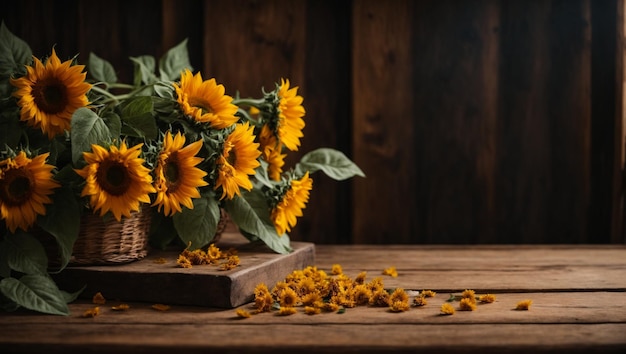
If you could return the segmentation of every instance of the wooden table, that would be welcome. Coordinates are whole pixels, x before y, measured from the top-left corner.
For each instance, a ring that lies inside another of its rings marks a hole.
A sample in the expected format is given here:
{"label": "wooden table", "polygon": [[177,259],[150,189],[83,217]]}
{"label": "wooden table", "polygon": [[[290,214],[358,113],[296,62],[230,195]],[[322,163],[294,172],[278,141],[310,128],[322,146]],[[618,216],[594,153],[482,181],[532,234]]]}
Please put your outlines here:
{"label": "wooden table", "polygon": [[[307,315],[301,312],[288,316],[281,316],[271,313],[254,314],[251,318],[238,318],[234,309],[176,306],[165,312],[152,310],[150,303],[131,303],[129,311],[115,312],[106,307],[94,318],[81,318],[84,311],[95,306],[85,299],[70,305],[73,315],[66,317],[43,315],[26,312],[0,313],[0,352],[63,353],[67,352],[94,353],[170,353],[293,352],[297,353],[338,352],[518,352],[523,353],[550,352],[622,352],[626,347],[626,246],[617,245],[481,246],[390,245],[386,246],[361,245],[316,245],[315,266],[330,271],[333,264],[340,264],[347,275],[354,276],[365,270],[370,278],[380,276],[383,269],[394,265],[400,274],[396,277],[382,276],[386,287],[436,291],[437,295],[422,307],[412,307],[407,312],[393,313],[384,308],[363,306],[348,309],[343,313],[326,313]],[[475,290],[477,294],[492,293],[498,298],[495,303],[481,305],[474,311],[458,311],[452,316],[440,315],[440,307],[453,294],[459,294],[466,289]],[[532,304],[528,311],[515,311],[516,303],[531,298]],[[249,303],[240,307],[252,311]]]}

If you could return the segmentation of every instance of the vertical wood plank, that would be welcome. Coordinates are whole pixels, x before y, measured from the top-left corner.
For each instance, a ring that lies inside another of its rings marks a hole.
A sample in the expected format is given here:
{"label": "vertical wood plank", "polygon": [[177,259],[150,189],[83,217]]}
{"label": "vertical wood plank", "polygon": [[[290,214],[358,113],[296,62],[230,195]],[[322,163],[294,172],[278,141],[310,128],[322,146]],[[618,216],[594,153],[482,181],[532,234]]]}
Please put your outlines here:
{"label": "vertical wood plank", "polygon": [[305,3],[301,1],[278,0],[262,1],[236,0],[237,1],[217,0],[204,3],[204,21],[203,46],[205,55],[203,69],[204,76],[213,77],[219,82],[225,85],[227,92],[232,95],[238,90],[242,97],[260,97],[262,86],[271,91],[282,78],[289,78],[293,86],[299,86],[305,95],[306,88],[302,86],[304,82],[305,38]]}
{"label": "vertical wood plank", "polygon": [[[311,0],[306,2],[305,88],[306,86],[305,107],[307,111],[305,136],[302,140],[301,152],[306,152],[322,147],[331,147],[339,150],[351,157],[352,128],[351,109],[351,35],[350,31],[351,1],[321,1]],[[322,243],[351,243],[351,217],[352,213],[351,192],[351,180],[338,182],[327,177],[319,171],[312,176],[314,180],[309,202],[295,229],[290,233],[291,239]]]}
{"label": "vertical wood plank", "polygon": [[616,35],[616,113],[615,148],[616,153],[613,184],[615,193],[613,201],[613,223],[611,243],[626,243],[626,230],[625,226],[626,216],[626,210],[624,203],[626,182],[624,169],[626,162],[626,91],[625,87],[626,83],[626,44],[625,46],[626,34],[625,0],[618,0],[616,15],[617,16]]}
{"label": "vertical wood plank", "polygon": [[381,1],[354,1],[353,18],[353,85],[353,151],[355,161],[364,171],[368,178],[354,180],[354,243],[408,242],[415,231],[415,190],[413,180],[415,175],[413,126],[414,117],[420,114],[412,109],[413,87],[411,80],[413,60],[411,56],[411,22],[412,4],[408,1],[381,2]]}
{"label": "vertical wood plank", "polygon": [[500,80],[499,138],[498,201],[498,233],[508,242],[545,243],[585,241],[590,203],[590,143],[591,92],[589,11],[586,1],[544,2],[503,2]]}
{"label": "vertical wood plank", "polygon": [[204,62],[203,47],[203,28],[204,24],[203,13],[204,0],[187,0],[183,1],[167,0],[162,0],[162,46],[161,50],[165,52],[185,39],[187,39],[187,47],[191,65],[193,66],[194,71],[201,69]]}
{"label": "vertical wood plank", "polygon": [[497,137],[499,75],[497,70],[499,66],[499,3],[494,1],[476,1],[459,3],[452,1],[422,1],[415,14],[415,56],[413,64],[417,71],[414,76],[415,86],[413,117],[416,123],[416,155],[413,163],[418,166],[415,177],[416,191],[412,195],[417,200],[414,218],[420,219],[419,231],[410,241],[422,243],[456,243],[497,242],[494,220],[496,209],[496,186],[497,152],[500,147]]}

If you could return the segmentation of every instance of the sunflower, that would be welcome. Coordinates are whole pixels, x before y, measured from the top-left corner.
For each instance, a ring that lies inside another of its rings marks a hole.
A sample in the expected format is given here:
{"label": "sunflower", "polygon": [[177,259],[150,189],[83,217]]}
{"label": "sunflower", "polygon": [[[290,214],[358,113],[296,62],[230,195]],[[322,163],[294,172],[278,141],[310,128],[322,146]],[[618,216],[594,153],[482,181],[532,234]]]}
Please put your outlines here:
{"label": "sunflower", "polygon": [[75,171],[87,181],[80,196],[90,196],[90,205],[94,208],[94,212],[99,210],[102,217],[106,212],[111,211],[117,220],[121,221],[122,216],[130,217],[130,211],[138,211],[140,207],[140,202],[150,203],[149,193],[155,193],[150,174],[150,170],[143,165],[144,159],[140,158],[142,143],[128,149],[124,140],[119,148],[113,145],[108,150],[98,145],[92,145],[92,153],[84,152],[83,155],[87,164],[84,168]]}
{"label": "sunflower", "polygon": [[305,207],[306,202],[308,202],[310,190],[312,189],[313,180],[309,176],[308,172],[299,180],[292,180],[290,188],[287,191],[283,196],[281,201],[274,207],[271,213],[271,218],[279,235],[282,235],[296,225],[296,217],[299,217],[303,215],[302,211]]}
{"label": "sunflower", "polygon": [[262,159],[268,163],[267,169],[269,176],[272,180],[279,181],[282,169],[285,163],[284,160],[287,154],[281,154],[282,146],[277,141],[276,137],[270,133],[272,132],[267,125],[264,125],[259,136],[259,140]]}
{"label": "sunflower", "polygon": [[38,215],[46,215],[44,204],[49,204],[53,201],[48,197],[60,184],[51,177],[54,166],[45,163],[49,153],[39,155],[30,160],[22,150],[15,158],[10,158],[0,161],[0,218],[6,221],[7,226],[13,234],[18,227],[25,231],[34,224]]}
{"label": "sunflower", "polygon": [[222,155],[217,160],[218,177],[214,189],[222,188],[222,195],[220,199],[227,197],[231,200],[235,195],[240,195],[240,187],[250,191],[253,187],[248,175],[255,175],[255,170],[260,164],[257,159],[261,153],[258,149],[259,144],[254,142],[253,128],[247,122],[242,124],[237,124],[234,130],[226,139],[223,145]]}
{"label": "sunflower", "polygon": [[239,108],[232,102],[233,98],[225,94],[225,89],[223,85],[217,84],[214,78],[209,80],[203,81],[201,74],[199,72],[194,75],[187,69],[181,75],[180,85],[173,83],[177,96],[177,100],[184,113],[189,116],[195,121],[199,123],[210,123],[211,127],[218,129],[222,129],[230,126],[236,123],[238,119],[235,115]]}
{"label": "sunflower", "polygon": [[192,198],[196,198],[201,197],[198,188],[209,184],[202,179],[208,174],[195,166],[202,161],[202,158],[196,156],[202,146],[202,141],[199,140],[184,147],[185,141],[185,136],[179,133],[174,136],[168,131],[165,136],[162,149],[158,157],[158,161],[155,171],[155,179],[156,199],[152,206],[158,206],[159,212],[164,207],[164,215],[169,216],[182,211],[181,205],[193,210]]}
{"label": "sunflower", "polygon": [[278,138],[284,145],[288,149],[292,151],[297,151],[300,145],[300,138],[304,136],[302,130],[306,124],[302,118],[305,114],[305,110],[302,105],[303,97],[296,94],[299,87],[290,88],[289,80],[281,79],[281,83],[278,90],[279,104]]}
{"label": "sunflower", "polygon": [[84,71],[85,65],[71,65],[71,60],[61,63],[53,48],[52,53],[45,65],[38,59],[34,57],[34,66],[26,66],[27,71],[26,75],[17,79],[11,79],[11,84],[18,89],[12,95],[18,99],[18,104],[21,108],[20,119],[31,126],[41,129],[51,139],[69,129],[72,115],[76,110],[89,104],[86,94],[92,87],[89,83],[85,82],[86,75]]}

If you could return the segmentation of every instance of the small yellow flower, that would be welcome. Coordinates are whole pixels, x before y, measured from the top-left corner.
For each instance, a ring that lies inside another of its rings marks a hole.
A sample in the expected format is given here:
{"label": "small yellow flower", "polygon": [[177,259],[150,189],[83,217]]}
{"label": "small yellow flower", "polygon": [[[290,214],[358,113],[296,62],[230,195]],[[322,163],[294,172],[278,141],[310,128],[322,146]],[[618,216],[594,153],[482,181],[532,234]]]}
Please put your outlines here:
{"label": "small yellow flower", "polygon": [[371,297],[370,300],[370,304],[374,306],[380,307],[384,307],[389,306],[390,302],[390,296],[388,292],[386,290],[382,289],[378,289],[373,292]]}
{"label": "small yellow flower", "polygon": [[461,297],[464,298],[472,299],[474,302],[476,297],[475,295],[475,291],[473,290],[467,289],[462,292]]}
{"label": "small yellow flower", "polygon": [[483,303],[491,303],[495,302],[496,298],[496,296],[492,294],[487,294],[479,296],[479,301]]}
{"label": "small yellow flower", "polygon": [[285,316],[295,314],[297,311],[295,307],[287,307],[281,306],[279,310],[278,315]]}
{"label": "small yellow flower", "polygon": [[342,266],[339,264],[333,264],[332,266],[331,273],[334,275],[338,275],[343,273]]}
{"label": "small yellow flower", "polygon": [[321,311],[321,309],[316,307],[310,306],[305,306],[304,310],[306,314],[310,315],[319,314]]}
{"label": "small yellow flower", "polygon": [[370,289],[366,286],[362,284],[357,284],[354,288],[353,293],[354,291],[354,299],[357,305],[367,305],[369,302],[372,295],[372,293]]}
{"label": "small yellow flower", "polygon": [[250,318],[251,316],[251,314],[247,311],[243,309],[237,309],[236,312],[237,316],[241,318]]}
{"label": "small yellow flower", "polygon": [[291,307],[296,306],[297,303],[299,299],[297,294],[294,290],[290,288],[286,288],[280,293],[279,300],[281,307]]}
{"label": "small yellow flower", "polygon": [[454,308],[451,304],[447,303],[443,303],[445,304],[442,304],[440,310],[441,314],[446,315],[452,315],[455,313],[455,309]]}
{"label": "small yellow flower", "polygon": [[398,274],[397,270],[395,266],[391,266],[383,270],[383,275],[388,275],[392,277],[397,277],[398,275]]}
{"label": "small yellow flower", "polygon": [[427,305],[427,301],[425,297],[426,296],[416,296],[413,302],[414,306],[423,306]]}
{"label": "small yellow flower", "polygon": [[436,294],[436,292],[429,290],[423,290],[421,294],[422,296],[427,297],[434,297]]}
{"label": "small yellow flower", "polygon": [[177,263],[180,267],[185,268],[192,268],[192,264],[190,260],[185,256],[182,254],[178,256]]}
{"label": "small yellow flower", "polygon": [[462,298],[460,301],[459,308],[460,306],[460,310],[467,311],[474,311],[476,308],[476,303],[475,299],[471,298]]}
{"label": "small yellow flower", "polygon": [[363,284],[365,283],[365,279],[367,274],[367,272],[363,271],[358,274],[354,281],[357,284]]}
{"label": "small yellow flower", "polygon": [[528,299],[527,299],[517,303],[516,308],[516,310],[529,310],[531,303],[532,305],[532,300]]}
{"label": "small yellow flower", "polygon": [[409,310],[409,306],[408,302],[400,301],[393,301],[390,306],[390,311],[395,312],[402,312],[407,311]]}

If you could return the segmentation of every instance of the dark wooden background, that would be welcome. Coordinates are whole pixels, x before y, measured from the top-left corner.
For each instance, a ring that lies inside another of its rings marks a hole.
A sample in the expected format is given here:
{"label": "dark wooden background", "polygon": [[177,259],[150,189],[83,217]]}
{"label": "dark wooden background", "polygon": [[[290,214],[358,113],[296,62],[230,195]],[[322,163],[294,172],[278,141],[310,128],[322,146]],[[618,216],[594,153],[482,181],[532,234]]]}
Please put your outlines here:
{"label": "dark wooden background", "polygon": [[0,16],[11,31],[30,43],[36,57],[48,55],[53,45],[62,60],[77,54],[84,62],[91,51],[115,64],[122,79],[129,80],[133,67],[127,57],[148,54],[157,56],[187,37],[193,68],[225,85],[230,95],[259,96],[261,87],[271,88],[282,77],[289,78],[305,99],[307,125],[301,153],[322,146],[338,148],[355,160],[368,176],[340,183],[316,174],[310,203],[291,238],[319,243],[622,243],[622,164],[623,1],[544,0],[428,1],[385,0],[283,0],[261,1],[239,0],[162,0],[54,1],[22,0],[0,2]]}

